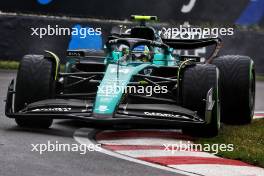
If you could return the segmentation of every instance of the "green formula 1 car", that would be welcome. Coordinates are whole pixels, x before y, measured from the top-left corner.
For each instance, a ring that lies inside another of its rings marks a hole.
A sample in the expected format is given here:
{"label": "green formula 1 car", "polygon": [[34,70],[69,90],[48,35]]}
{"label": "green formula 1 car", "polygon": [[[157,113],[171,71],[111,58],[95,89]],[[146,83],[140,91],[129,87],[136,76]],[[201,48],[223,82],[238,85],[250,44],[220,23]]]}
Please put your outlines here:
{"label": "green formula 1 car", "polygon": [[[255,91],[255,77],[254,62],[248,56],[231,55],[218,57],[217,53],[221,45],[221,40],[217,38],[185,40],[162,39],[155,29],[145,24],[149,20],[156,20],[155,16],[131,16],[135,20],[140,21],[140,25],[133,27],[129,33],[116,33],[109,36],[105,45],[106,49],[104,57],[100,53],[87,50],[72,50],[67,52],[67,61],[65,71],[60,73],[60,60],[54,53],[47,51],[45,55],[26,55],[21,61],[16,80],[11,82],[8,89],[6,104],[6,117],[15,118],[17,125],[24,127],[31,127],[48,128],[52,123],[53,119],[75,119],[104,124],[139,124],[147,126],[153,125],[158,126],[168,126],[168,128],[182,128],[184,132],[208,136],[213,136],[218,134],[221,122],[236,124],[250,123],[254,114]],[[205,59],[195,56],[178,55],[173,51],[183,49],[195,49],[213,45],[214,50],[212,55]],[[98,62],[101,58],[104,62]]]}

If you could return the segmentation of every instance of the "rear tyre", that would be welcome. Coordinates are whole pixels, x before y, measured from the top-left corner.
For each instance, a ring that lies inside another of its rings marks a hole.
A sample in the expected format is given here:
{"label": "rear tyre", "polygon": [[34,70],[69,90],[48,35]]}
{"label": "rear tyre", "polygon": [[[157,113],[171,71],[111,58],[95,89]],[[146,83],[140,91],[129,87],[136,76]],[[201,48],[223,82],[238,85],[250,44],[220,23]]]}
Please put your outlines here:
{"label": "rear tyre", "polygon": [[[55,89],[54,72],[55,74],[53,62],[47,59],[46,59],[41,55],[26,55],[21,61],[18,71],[17,75],[16,84],[16,93],[14,106],[15,112],[18,112],[24,108],[28,104],[38,101],[46,99],[51,98]],[[15,120],[18,126],[24,127],[37,128],[49,128],[52,124],[53,120],[45,118],[16,118]]]}
{"label": "rear tyre", "polygon": [[[187,68],[183,74],[182,87],[182,105],[186,108],[197,112],[197,115],[205,120],[206,116],[206,102],[208,91],[212,89],[212,100],[214,101],[214,105],[211,114],[211,121],[203,127],[197,128],[189,127],[183,128],[183,132],[189,134],[198,136],[211,137],[217,135],[220,128],[220,109],[218,89],[218,82],[219,76],[218,69],[213,65],[208,64],[202,65],[197,64],[197,65]],[[209,117],[210,119],[210,114]]]}
{"label": "rear tyre", "polygon": [[221,108],[222,122],[230,124],[249,124],[252,119],[254,114],[255,100],[255,73],[254,64],[253,60],[246,56],[230,55],[222,56],[217,58],[212,62],[219,68],[220,74],[220,89],[222,93],[221,96]]}

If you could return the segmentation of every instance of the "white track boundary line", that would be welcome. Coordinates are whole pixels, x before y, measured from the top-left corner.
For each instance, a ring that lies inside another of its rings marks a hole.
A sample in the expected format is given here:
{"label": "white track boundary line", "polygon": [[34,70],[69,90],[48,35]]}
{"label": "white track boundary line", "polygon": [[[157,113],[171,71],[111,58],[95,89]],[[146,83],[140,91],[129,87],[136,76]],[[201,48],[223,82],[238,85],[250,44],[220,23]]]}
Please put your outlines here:
{"label": "white track boundary line", "polygon": [[260,119],[264,118],[264,115],[263,116],[261,115],[257,115],[260,114],[264,114],[264,110],[263,111],[255,111],[254,114],[253,119]]}
{"label": "white track boundary line", "polygon": [[158,150],[158,151],[154,149],[155,150],[121,150],[117,152],[120,153],[124,155],[131,156],[135,158],[144,157],[163,157],[170,156],[175,157],[179,156],[178,157],[182,156],[187,157],[201,157],[216,158],[220,158],[212,154],[206,152],[202,152],[186,151],[172,151]]}
{"label": "white track boundary line", "polygon": [[[126,160],[132,162],[148,166],[159,169],[167,171],[184,175],[189,176],[203,176],[200,174],[190,173],[190,172],[182,170],[176,169],[152,163],[151,163],[133,158],[117,153],[101,148],[101,150],[97,151],[105,154],[118,158]],[[95,130],[86,128],[81,128],[75,131],[73,136],[76,141],[81,144],[85,144],[88,145],[86,146],[97,143],[91,138],[95,137],[93,135],[95,134]]]}

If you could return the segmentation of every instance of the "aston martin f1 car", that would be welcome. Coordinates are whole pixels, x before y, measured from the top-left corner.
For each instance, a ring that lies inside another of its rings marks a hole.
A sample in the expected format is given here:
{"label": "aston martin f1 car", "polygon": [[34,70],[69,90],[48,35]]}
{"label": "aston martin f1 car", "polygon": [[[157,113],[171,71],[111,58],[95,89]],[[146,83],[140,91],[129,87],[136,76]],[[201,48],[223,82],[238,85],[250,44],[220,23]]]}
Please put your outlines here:
{"label": "aston martin f1 car", "polygon": [[[67,61],[64,71],[60,71],[60,59],[52,52],[46,51],[44,55],[26,55],[21,61],[17,75],[16,82],[12,80],[8,89],[5,112],[7,117],[14,118],[17,124],[22,127],[32,127],[47,128],[51,126],[53,119],[75,119],[104,124],[142,124],[147,126],[154,125],[167,126],[171,128],[181,128],[186,132],[211,136],[217,135],[220,127],[220,122],[236,124],[250,123],[254,112],[255,90],[255,75],[254,62],[249,57],[236,55],[216,56],[223,42],[218,38],[196,39],[187,40],[177,39],[163,39],[153,27],[146,25],[147,20],[156,20],[156,16],[131,16],[135,20],[140,21],[140,25],[132,27],[129,33],[113,33],[109,35],[105,45],[105,51],[101,53],[85,49],[67,51]],[[198,56],[174,54],[176,50],[201,48],[213,45],[214,50],[210,56],[204,59]]]}

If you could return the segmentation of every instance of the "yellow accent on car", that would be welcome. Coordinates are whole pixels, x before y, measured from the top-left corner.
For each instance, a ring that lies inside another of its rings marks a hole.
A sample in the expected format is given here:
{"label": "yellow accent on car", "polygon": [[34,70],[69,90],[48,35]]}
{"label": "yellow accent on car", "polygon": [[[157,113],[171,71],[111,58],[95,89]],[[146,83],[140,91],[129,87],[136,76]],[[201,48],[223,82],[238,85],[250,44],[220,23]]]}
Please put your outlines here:
{"label": "yellow accent on car", "polygon": [[60,64],[60,60],[58,56],[54,53],[50,51],[46,50],[45,51],[45,52],[51,55],[54,60],[56,65],[55,74],[54,73],[55,77],[54,79],[56,80],[57,78],[59,68]]}
{"label": "yellow accent on car", "polygon": [[131,15],[131,19],[134,20],[143,21],[141,20],[148,21],[157,21],[158,19],[158,17],[156,16],[149,16],[135,15]]}
{"label": "yellow accent on car", "polygon": [[142,84],[140,85],[144,84],[148,84],[148,82],[143,80],[142,80],[138,82],[140,83],[138,84]]}

